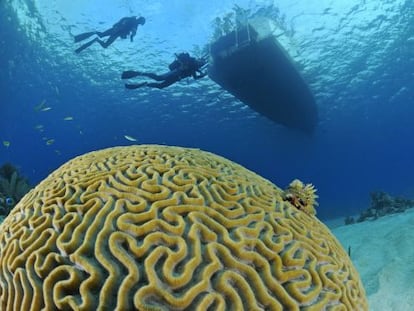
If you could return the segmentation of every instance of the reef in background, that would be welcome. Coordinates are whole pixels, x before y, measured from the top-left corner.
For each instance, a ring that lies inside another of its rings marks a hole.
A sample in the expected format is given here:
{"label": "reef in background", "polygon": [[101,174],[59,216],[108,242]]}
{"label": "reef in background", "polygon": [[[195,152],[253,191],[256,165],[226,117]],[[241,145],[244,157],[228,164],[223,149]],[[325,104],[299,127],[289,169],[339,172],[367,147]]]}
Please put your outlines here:
{"label": "reef in background", "polygon": [[359,218],[355,220],[355,218],[349,215],[345,220],[345,225],[351,224],[356,222],[360,222],[368,220],[374,220],[380,217],[391,214],[400,213],[404,212],[406,209],[414,207],[414,200],[400,197],[394,197],[387,193],[382,191],[375,191],[370,193],[371,203],[369,208],[361,212]]}
{"label": "reef in background", "polygon": [[10,163],[4,163],[0,168],[0,216],[6,216],[10,211],[31,188],[30,184],[27,178],[21,175],[19,171],[15,166]]}

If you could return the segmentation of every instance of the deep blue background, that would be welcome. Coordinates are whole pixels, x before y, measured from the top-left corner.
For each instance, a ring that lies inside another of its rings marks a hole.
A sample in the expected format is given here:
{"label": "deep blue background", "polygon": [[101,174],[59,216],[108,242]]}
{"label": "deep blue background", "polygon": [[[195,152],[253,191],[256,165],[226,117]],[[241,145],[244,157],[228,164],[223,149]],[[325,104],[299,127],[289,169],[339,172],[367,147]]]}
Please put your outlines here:
{"label": "deep blue background", "polygon": [[[100,1],[106,13],[92,19],[74,1],[62,8],[59,1],[46,1],[43,5],[54,8],[46,14],[42,5],[31,1],[2,1],[0,13],[0,141],[10,141],[10,147],[0,146],[0,163],[11,161],[35,184],[72,157],[90,151],[107,147],[132,144],[123,135],[134,136],[139,144],[166,144],[200,148],[226,157],[254,171],[283,188],[294,178],[313,183],[318,190],[319,200],[318,216],[323,219],[353,214],[369,206],[369,193],[374,190],[383,190],[392,194],[414,197],[413,145],[414,121],[414,3],[410,1],[351,1],[346,5],[338,2],[337,7],[314,5],[308,1],[280,4],[280,10],[270,2],[237,1],[257,12],[270,16],[294,30],[284,44],[312,89],[320,111],[320,121],[314,135],[309,137],[284,128],[256,114],[208,80],[183,82],[165,90],[125,90],[118,76],[123,70],[142,68],[161,72],[172,59],[173,53],[185,50],[193,51],[211,38],[213,28],[211,23],[215,16],[231,11],[234,1],[224,1],[199,4],[190,1],[160,1],[158,6],[151,6],[145,1],[113,1],[115,13],[111,14],[111,1]],[[107,49],[92,47],[78,55],[74,54],[73,34],[89,30],[93,27],[105,28],[123,16],[141,14],[147,17],[147,24],[139,30],[135,42],[117,41]],[[35,107],[43,101],[50,111],[36,111]],[[72,21],[68,20],[69,5],[71,16],[77,16]],[[48,139],[55,139],[52,145],[45,144]],[[42,132],[35,128],[38,124],[43,126]],[[63,119],[69,116],[74,117],[70,122]]]}

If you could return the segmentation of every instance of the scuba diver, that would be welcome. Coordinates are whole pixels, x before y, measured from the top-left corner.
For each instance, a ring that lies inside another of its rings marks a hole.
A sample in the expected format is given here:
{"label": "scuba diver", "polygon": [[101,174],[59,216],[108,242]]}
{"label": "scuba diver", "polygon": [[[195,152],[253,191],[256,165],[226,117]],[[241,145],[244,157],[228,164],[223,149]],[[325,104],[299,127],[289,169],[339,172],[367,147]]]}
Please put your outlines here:
{"label": "scuba diver", "polygon": [[[79,48],[74,51],[77,53],[79,53],[90,46],[97,41],[103,48],[107,48],[110,45],[119,37],[125,40],[130,33],[130,41],[132,42],[137,30],[138,25],[144,25],[146,21],[144,17],[139,17],[133,16],[131,17],[125,17],[120,20],[116,23],[109,29],[103,32],[94,31],[90,32],[83,33],[75,36],[74,39],[75,43],[82,41],[96,34],[99,38],[95,38],[79,47]],[[100,40],[100,38],[109,36],[109,37],[106,41]]]}
{"label": "scuba diver", "polygon": [[207,72],[203,72],[204,67],[207,65],[207,61],[206,57],[196,58],[190,56],[189,53],[182,53],[176,54],[176,58],[169,66],[169,71],[163,74],[159,74],[136,71],[123,71],[121,78],[123,79],[127,79],[139,76],[147,77],[160,82],[144,82],[136,84],[125,84],[126,89],[134,89],[139,88],[145,86],[155,88],[162,89],[171,85],[183,79],[191,76],[195,79],[200,79],[207,75]]}

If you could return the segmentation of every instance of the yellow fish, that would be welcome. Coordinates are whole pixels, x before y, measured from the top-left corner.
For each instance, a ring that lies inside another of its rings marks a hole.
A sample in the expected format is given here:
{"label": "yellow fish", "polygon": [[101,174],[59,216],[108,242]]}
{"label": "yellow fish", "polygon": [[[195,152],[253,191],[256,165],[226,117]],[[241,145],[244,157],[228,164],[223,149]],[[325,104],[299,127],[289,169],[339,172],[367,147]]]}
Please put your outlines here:
{"label": "yellow fish", "polygon": [[65,121],[69,121],[73,120],[73,117],[72,116],[68,116],[63,119]]}
{"label": "yellow fish", "polygon": [[3,144],[7,149],[10,145],[10,141],[3,141]]}
{"label": "yellow fish", "polygon": [[124,135],[124,138],[128,140],[133,142],[137,141],[137,139],[133,137],[128,135]]}
{"label": "yellow fish", "polygon": [[53,144],[55,140],[54,139],[50,139],[46,141],[46,145],[52,145]]}

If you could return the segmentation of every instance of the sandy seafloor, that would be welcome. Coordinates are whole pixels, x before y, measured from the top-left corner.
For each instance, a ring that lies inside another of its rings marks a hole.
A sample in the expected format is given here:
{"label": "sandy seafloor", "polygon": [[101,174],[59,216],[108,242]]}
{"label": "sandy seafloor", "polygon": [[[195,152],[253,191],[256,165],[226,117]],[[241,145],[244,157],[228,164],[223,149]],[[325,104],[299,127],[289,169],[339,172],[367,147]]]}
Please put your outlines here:
{"label": "sandy seafloor", "polygon": [[338,225],[339,221],[343,224],[343,220],[326,222],[345,249],[351,248],[351,258],[360,275],[368,297],[370,310],[375,311],[407,311],[414,310],[414,209],[409,209],[404,213],[385,216],[374,221],[367,221],[350,225]]}

